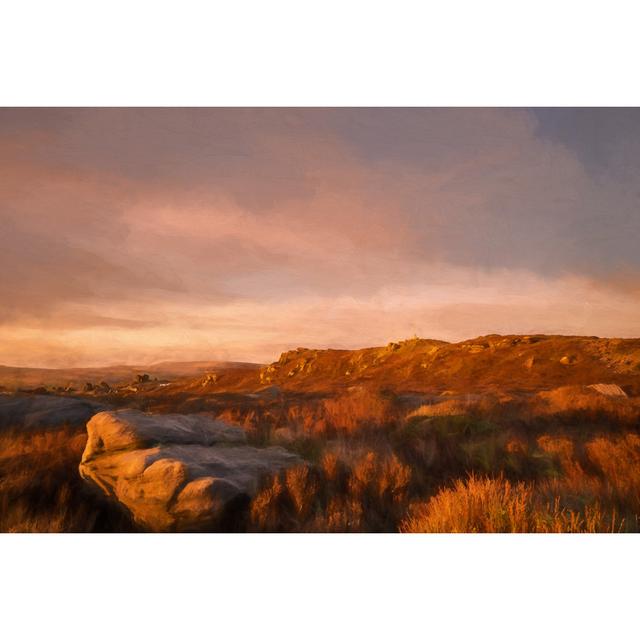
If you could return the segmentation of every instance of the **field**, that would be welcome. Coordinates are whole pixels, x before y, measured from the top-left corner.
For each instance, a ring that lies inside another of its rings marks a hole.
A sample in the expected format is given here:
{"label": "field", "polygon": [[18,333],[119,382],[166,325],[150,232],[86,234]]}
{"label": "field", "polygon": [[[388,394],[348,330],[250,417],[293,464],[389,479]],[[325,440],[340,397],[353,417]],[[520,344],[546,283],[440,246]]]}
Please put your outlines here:
{"label": "field", "polygon": [[[638,394],[637,341],[617,341],[613,346],[597,339],[497,337],[494,342],[509,340],[509,345],[492,347],[488,339],[456,345],[426,341],[408,341],[395,346],[357,352],[289,352],[277,363],[258,369],[230,369],[182,379],[162,387],[152,380],[88,395],[116,407],[134,407],[156,413],[205,413],[242,427],[254,446],[279,445],[300,455],[306,463],[267,478],[246,509],[239,512],[227,530],[259,532],[634,532],[640,531],[640,404]],[[0,431],[0,530],[5,531],[134,531],[139,529],[125,511],[84,485],[76,471],[87,438],[83,423],[42,428],[36,424],[27,429],[16,424]]]}

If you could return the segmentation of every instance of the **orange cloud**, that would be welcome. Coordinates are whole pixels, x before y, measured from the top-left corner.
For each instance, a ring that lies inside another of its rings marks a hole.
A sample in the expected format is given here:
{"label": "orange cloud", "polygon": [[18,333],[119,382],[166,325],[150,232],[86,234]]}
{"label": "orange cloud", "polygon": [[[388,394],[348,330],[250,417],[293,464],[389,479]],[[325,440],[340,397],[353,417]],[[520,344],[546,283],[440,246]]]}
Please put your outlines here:
{"label": "orange cloud", "polygon": [[518,110],[95,110],[0,111],[0,270],[0,295],[7,302],[0,313],[0,362],[35,365],[91,364],[194,358],[227,357],[269,361],[283,348],[302,345],[356,347],[415,334],[457,340],[489,332],[548,332],[632,336],[640,318],[637,198],[634,157],[624,172],[595,174],[564,142],[538,136],[534,116]]}

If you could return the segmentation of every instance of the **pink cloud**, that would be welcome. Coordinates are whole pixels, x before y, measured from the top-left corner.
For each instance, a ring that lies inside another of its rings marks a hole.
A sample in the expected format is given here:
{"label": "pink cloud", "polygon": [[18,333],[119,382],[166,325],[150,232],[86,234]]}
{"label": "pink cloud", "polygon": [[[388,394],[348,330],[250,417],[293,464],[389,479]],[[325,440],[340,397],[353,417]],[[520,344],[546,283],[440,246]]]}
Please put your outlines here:
{"label": "pink cloud", "polygon": [[301,345],[357,347],[413,335],[457,340],[490,332],[551,332],[631,336],[640,316],[637,244],[640,234],[634,184],[617,175],[594,177],[567,146],[536,136],[533,116],[517,110],[390,112],[387,119],[376,112],[310,114],[293,111],[134,111],[84,110],[41,119],[37,112],[13,124],[0,113],[0,220],[3,224],[0,293],[9,303],[0,315],[0,362],[36,365],[226,357],[268,361],[282,348]]}

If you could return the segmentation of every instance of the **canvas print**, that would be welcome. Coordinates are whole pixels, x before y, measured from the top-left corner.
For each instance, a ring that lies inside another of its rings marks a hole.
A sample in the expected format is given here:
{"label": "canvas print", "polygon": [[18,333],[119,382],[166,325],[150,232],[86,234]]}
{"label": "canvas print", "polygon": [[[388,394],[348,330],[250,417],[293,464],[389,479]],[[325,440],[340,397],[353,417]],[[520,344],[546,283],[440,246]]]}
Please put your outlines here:
{"label": "canvas print", "polygon": [[0,523],[1,532],[529,533],[638,532],[640,522],[640,109],[544,108],[9,108],[0,110]]}

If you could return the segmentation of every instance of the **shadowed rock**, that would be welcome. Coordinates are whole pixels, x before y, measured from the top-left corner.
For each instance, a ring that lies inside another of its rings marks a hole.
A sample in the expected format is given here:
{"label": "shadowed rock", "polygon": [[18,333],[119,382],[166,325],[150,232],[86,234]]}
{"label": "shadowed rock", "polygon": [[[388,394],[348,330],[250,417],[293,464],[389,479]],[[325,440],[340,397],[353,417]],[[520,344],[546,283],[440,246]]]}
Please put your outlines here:
{"label": "shadowed rock", "polygon": [[0,426],[27,427],[53,427],[66,424],[79,426],[85,423],[95,414],[107,408],[105,405],[85,399],[53,396],[49,395],[31,395],[27,396],[0,396]]}
{"label": "shadowed rock", "polygon": [[287,467],[303,463],[300,458],[280,447],[256,448],[247,445],[244,431],[225,422],[198,415],[150,415],[132,409],[98,413],[87,423],[88,439],[80,466],[81,476],[127,508],[142,527],[152,531],[197,531],[216,530],[234,511],[247,504],[258,489],[261,481]]}

